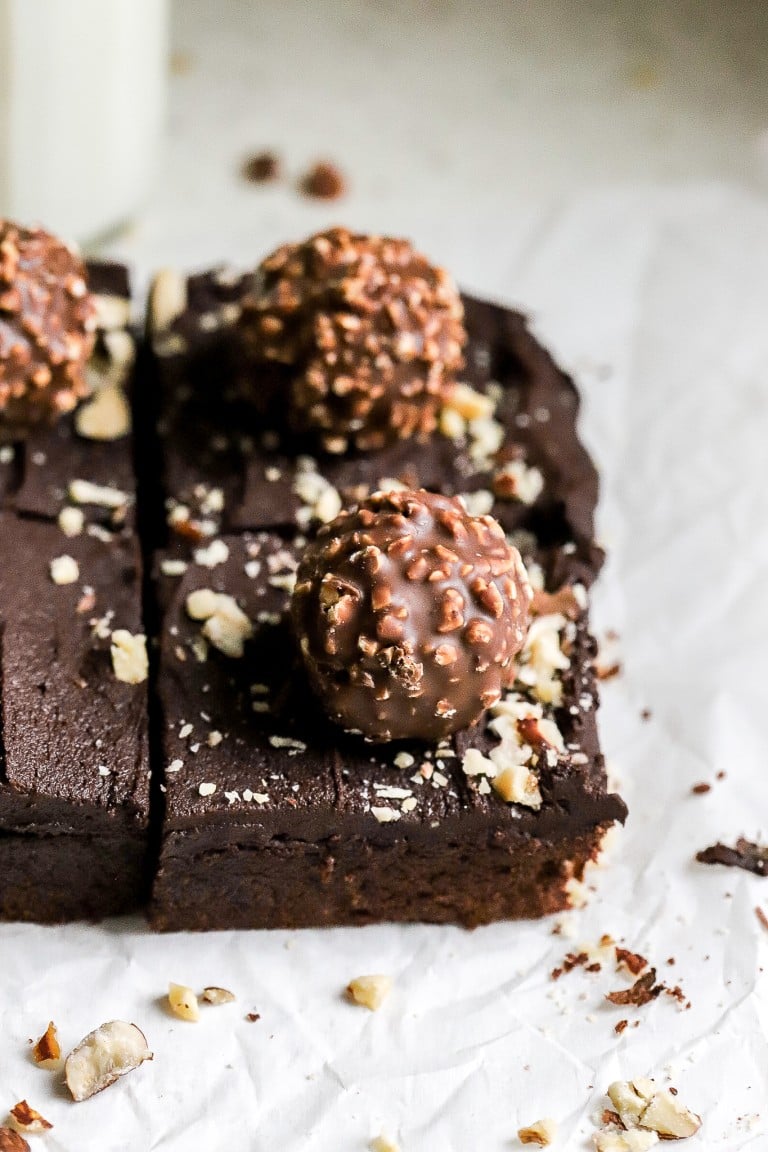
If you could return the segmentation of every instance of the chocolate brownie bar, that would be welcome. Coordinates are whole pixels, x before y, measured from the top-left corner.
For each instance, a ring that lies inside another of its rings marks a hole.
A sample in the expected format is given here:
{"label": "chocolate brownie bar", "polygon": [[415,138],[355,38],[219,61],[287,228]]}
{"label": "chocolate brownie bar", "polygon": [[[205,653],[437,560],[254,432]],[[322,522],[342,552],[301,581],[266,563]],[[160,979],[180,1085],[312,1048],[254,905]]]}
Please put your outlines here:
{"label": "chocolate brownie bar", "polygon": [[[464,296],[468,342],[464,380],[493,401],[493,415],[466,421],[460,434],[434,435],[422,444],[402,439],[374,452],[316,459],[312,444],[254,419],[253,406],[243,399],[242,378],[246,370],[233,331],[249,280],[224,271],[195,275],[186,282],[165,278],[155,286],[153,336],[159,409],[156,415],[162,441],[162,486],[171,521],[187,537],[199,524],[206,533],[272,529],[282,534],[323,519],[322,499],[349,504],[379,487],[382,479],[402,481],[410,487],[469,495],[470,506],[491,512],[509,532],[531,532],[540,546],[569,544],[583,563],[585,576],[592,580],[602,564],[602,552],[594,543],[594,514],[598,486],[596,469],[576,433],[579,399],[575,386],[536,341],[520,313]],[[222,496],[214,505],[210,492]]]}
{"label": "chocolate brownie bar", "polygon": [[[567,906],[570,880],[579,879],[609,826],[626,815],[621,798],[608,793],[594,716],[597,701],[583,587],[593,580],[603,556],[592,540],[597,475],[576,434],[577,392],[514,312],[466,297],[467,381],[492,404],[473,413],[473,398],[424,443],[397,441],[373,452],[321,457],[277,425],[264,430],[243,398],[244,367],[234,330],[247,280],[212,272],[183,282],[165,277],[154,288],[152,325],[160,438],[159,468],[168,522],[168,550],[157,558],[156,580],[162,633],[158,682],[165,809],[150,919],[161,930],[310,926],[410,919],[478,925],[498,918],[538,916]],[[465,497],[468,507],[491,511],[524,549],[539,584],[539,611],[515,686],[481,726],[460,732],[438,747],[415,741],[373,745],[330,724],[309,689],[288,619],[287,600],[305,538],[346,503],[362,499],[384,479]]]}
{"label": "chocolate brownie bar", "polygon": [[149,799],[146,684],[117,678],[111,647],[120,636],[137,637],[142,633],[140,550],[134,528],[135,485],[127,390],[135,348],[130,332],[128,288],[125,270],[115,265],[91,265],[87,272],[97,308],[98,336],[88,370],[94,393],[75,413],[0,449],[0,688],[3,697],[0,737],[0,918],[49,922],[101,917],[134,909],[146,899]]}
{"label": "chocolate brownie bar", "polygon": [[[595,725],[596,690],[592,666],[594,651],[581,608],[574,623],[558,612],[537,617],[534,645],[555,644],[557,667],[529,648],[517,683],[483,727],[466,729],[437,747],[410,740],[375,746],[336,728],[313,700],[299,661],[287,614],[288,588],[298,560],[298,549],[272,533],[225,537],[228,559],[212,570],[191,563],[182,576],[159,574],[166,603],[159,680],[166,807],[160,861],[150,913],[153,926],[163,930],[315,926],[397,920],[456,922],[471,926],[502,918],[534,917],[566,907],[570,880],[581,878],[585,864],[596,855],[605,828],[626,815],[622,800],[607,792]],[[496,764],[488,757],[504,744],[509,748]],[[493,773],[508,760],[512,771]],[[576,607],[573,592],[560,597]],[[233,602],[245,615],[232,618]]]}

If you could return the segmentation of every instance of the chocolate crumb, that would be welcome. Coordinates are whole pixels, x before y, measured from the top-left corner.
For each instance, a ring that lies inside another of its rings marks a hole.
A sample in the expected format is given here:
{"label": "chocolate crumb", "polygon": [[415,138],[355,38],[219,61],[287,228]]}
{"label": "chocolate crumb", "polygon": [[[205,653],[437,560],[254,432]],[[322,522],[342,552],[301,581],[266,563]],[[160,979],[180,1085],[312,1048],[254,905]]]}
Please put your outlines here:
{"label": "chocolate crumb", "polygon": [[760,924],[768,931],[768,914],[759,906],[755,906],[755,913]]}
{"label": "chocolate crumb", "polygon": [[641,720],[648,722],[652,717],[652,712],[650,708],[643,708],[640,713]]}
{"label": "chocolate crumb", "polygon": [[705,794],[711,791],[711,785],[705,782],[701,782],[692,786],[691,790],[692,794],[699,795]]}
{"label": "chocolate crumb", "polygon": [[262,1016],[258,1013],[252,1012],[246,1015],[246,1020],[249,1022],[256,1022],[260,1020]]}
{"label": "chocolate crumb", "polygon": [[726,778],[726,772],[723,770],[717,771],[716,778],[719,782],[720,781]]}
{"label": "chocolate crumb", "polygon": [[740,837],[737,841],[734,849],[719,842],[696,853],[696,860],[705,864],[719,864],[729,867],[737,867],[762,877],[768,876],[768,846],[760,845]]}
{"label": "chocolate crumb", "polygon": [[261,184],[276,181],[281,177],[281,165],[279,157],[272,151],[261,151],[247,158],[242,165],[242,175],[249,183]]}
{"label": "chocolate crumb", "polygon": [[[614,1027],[614,1031],[617,1035],[621,1035],[628,1026],[629,1022],[626,1018],[617,1022]],[[605,1119],[603,1119],[603,1123],[606,1123]]]}
{"label": "chocolate crumb", "polygon": [[304,195],[317,199],[334,200],[341,198],[347,191],[345,178],[339,169],[333,164],[329,162],[318,162],[301,178],[300,189]]}
{"label": "chocolate crumb", "polygon": [[632,986],[628,989],[608,993],[605,998],[614,1005],[625,1006],[623,1005],[643,1006],[656,999],[666,988],[662,983],[656,984],[656,968],[650,968],[647,972],[638,978]]}
{"label": "chocolate crumb", "polygon": [[558,980],[562,975],[570,972],[577,967],[584,966],[588,963],[589,957],[587,953],[582,951],[578,953],[572,952],[568,953],[563,960],[562,965],[553,969],[550,975],[551,980]]}

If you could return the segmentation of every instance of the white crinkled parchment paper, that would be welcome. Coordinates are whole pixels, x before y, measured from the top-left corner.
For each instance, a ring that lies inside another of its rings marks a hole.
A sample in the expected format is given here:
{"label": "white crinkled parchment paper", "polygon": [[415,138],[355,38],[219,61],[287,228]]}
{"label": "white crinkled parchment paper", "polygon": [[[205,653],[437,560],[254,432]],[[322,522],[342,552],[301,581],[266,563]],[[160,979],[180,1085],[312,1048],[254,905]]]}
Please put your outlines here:
{"label": "white crinkled parchment paper", "polygon": [[[251,262],[281,241],[336,222],[409,234],[471,289],[522,307],[584,393],[582,430],[604,478],[598,522],[610,558],[594,596],[596,630],[618,629],[625,675],[604,685],[600,726],[613,777],[631,808],[628,824],[590,878],[587,907],[542,923],[497,925],[477,931],[416,926],[316,932],[153,937],[138,919],[56,929],[0,924],[0,1113],[24,1097],[56,1126],[34,1143],[42,1151],[360,1152],[379,1133],[392,1137],[404,1152],[513,1152],[518,1127],[549,1115],[560,1123],[556,1151],[587,1150],[607,1085],[616,1077],[668,1076],[705,1123],[690,1152],[764,1152],[768,1147],[768,940],[754,907],[768,908],[768,879],[694,863],[695,851],[719,840],[768,837],[768,202],[732,183],[741,166],[755,174],[765,110],[763,53],[751,28],[760,6],[697,4],[676,32],[671,4],[492,4],[234,3],[185,0],[177,5],[171,123],[157,191],[137,229],[112,250],[137,265],[141,281],[160,263],[192,268],[226,257]],[[54,1019],[66,1050],[101,1023],[118,1017],[139,1024],[156,1058],[91,1101],[75,1106],[57,1076],[34,1067],[28,1044]],[[649,958],[664,981],[682,985],[690,1010],[664,996],[642,1009],[613,1008],[604,995],[630,982],[611,970],[549,978],[566,953],[607,933]],[[290,184],[308,161],[327,157],[343,165],[352,191],[340,205],[308,204]],[[197,1025],[170,1017],[163,1004],[169,981],[231,988],[237,1003],[203,1008]],[[246,152],[274,146],[281,149],[289,175],[282,185],[256,190],[236,181]],[[341,996],[349,979],[369,971],[391,974],[394,991],[377,1014],[347,1004]],[[712,783],[708,795],[690,794],[698,782]]]}
{"label": "white crinkled parchment paper", "polygon": [[[768,837],[765,725],[768,575],[768,208],[745,194],[714,188],[587,194],[561,210],[516,270],[514,299],[532,304],[537,330],[576,375],[585,395],[583,432],[603,471],[600,523],[610,559],[595,596],[596,629],[618,628],[625,675],[604,685],[601,727],[613,778],[630,806],[630,820],[590,879],[587,907],[537,924],[499,924],[481,930],[397,926],[335,931],[152,936],[137,919],[59,929],[0,926],[0,1109],[25,1097],[56,1125],[38,1146],[63,1150],[245,1148],[260,1152],[354,1152],[382,1131],[397,1139],[404,1152],[497,1152],[515,1147],[517,1127],[549,1114],[561,1125],[556,1149],[585,1149],[609,1081],[639,1075],[669,1076],[705,1126],[686,1147],[727,1151],[768,1148],[768,934],[754,914],[758,904],[768,911],[768,882],[740,871],[697,865],[694,852],[718,839]],[[88,1103],[72,1105],[56,1076],[33,1067],[28,1044],[54,1019],[66,1048],[103,1021],[117,1017],[140,1024],[156,1059]],[[692,1007],[686,1010],[665,995],[642,1009],[613,1007],[603,996],[629,982],[609,968],[549,978],[565,953],[606,933],[649,958],[667,983],[680,983]],[[171,979],[198,988],[214,983],[234,990],[237,1003],[203,1010],[197,1025],[169,1017],[162,1000]],[[395,990],[375,1015],[343,1001],[347,980],[367,971],[389,973]],[[711,782],[708,795],[691,795],[693,783]],[[613,1025],[624,1017],[631,1025],[618,1037]]]}

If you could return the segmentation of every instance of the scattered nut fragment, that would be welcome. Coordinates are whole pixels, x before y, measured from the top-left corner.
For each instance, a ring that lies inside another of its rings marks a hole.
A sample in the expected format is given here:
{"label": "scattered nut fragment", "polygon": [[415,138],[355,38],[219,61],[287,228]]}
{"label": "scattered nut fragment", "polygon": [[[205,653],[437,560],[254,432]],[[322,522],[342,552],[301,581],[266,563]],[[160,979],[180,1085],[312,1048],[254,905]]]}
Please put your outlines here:
{"label": "scattered nut fragment", "polygon": [[360,976],[350,982],[346,990],[347,997],[355,1004],[366,1007],[373,1011],[377,1011],[381,1006],[391,991],[393,983],[392,978],[386,975],[378,974]]}
{"label": "scattered nut fragment", "polygon": [[166,268],[159,271],[156,275],[151,289],[149,311],[150,324],[153,335],[159,335],[168,331],[179,316],[187,309],[187,285],[185,279],[175,270]]}
{"label": "scattered nut fragment", "polygon": [[109,383],[98,389],[91,400],[79,408],[75,417],[75,425],[78,435],[84,438],[97,441],[113,441],[126,436],[131,431],[131,416],[130,409],[124,390],[116,383]]}
{"label": "scattered nut fragment", "polygon": [[609,1087],[607,1092],[622,1124],[627,1128],[640,1128],[650,1130],[665,1139],[683,1139],[694,1135],[701,1126],[701,1118],[690,1110],[669,1090],[657,1088],[656,1084],[651,1078],[638,1078],[632,1081],[615,1081]]}
{"label": "scattered nut fragment", "polygon": [[127,684],[136,685],[146,680],[148,675],[148,659],[146,645],[146,637],[142,634],[131,634],[127,629],[117,629],[111,633],[111,656],[113,669],[116,679]]}
{"label": "scattered nut fragment", "polygon": [[58,525],[63,534],[69,538],[75,537],[82,533],[85,520],[84,514],[81,509],[70,506],[65,506],[60,512],[58,518]]}
{"label": "scattered nut fragment", "polygon": [[479,392],[465,383],[454,383],[444,400],[444,410],[457,413],[463,420],[468,421],[479,419],[487,419],[493,416],[495,406],[492,397]]}
{"label": "scattered nut fragment", "polygon": [[57,1036],[57,1030],[55,1025],[51,1020],[46,1031],[33,1047],[32,1053],[35,1063],[44,1068],[52,1068],[57,1066],[61,1056],[61,1048]]}
{"label": "scattered nut fragment", "polygon": [[608,1130],[597,1132],[593,1137],[595,1152],[645,1152],[659,1142],[658,1135],[654,1132],[638,1129],[628,1131],[614,1130]]}
{"label": "scattered nut fragment", "polygon": [[331,200],[340,198],[346,191],[346,185],[344,177],[338,168],[333,164],[328,162],[318,162],[305,174],[300,183],[300,190],[306,195],[313,198]]}
{"label": "scattered nut fragment", "polygon": [[518,803],[536,810],[540,808],[542,803],[542,798],[536,774],[522,764],[511,764],[497,773],[492,780],[492,786],[502,800],[508,803]]}
{"label": "scattered nut fragment", "polygon": [[550,1118],[544,1118],[531,1125],[519,1129],[517,1134],[521,1144],[534,1144],[543,1147],[550,1145],[556,1137],[557,1131],[557,1122]]}
{"label": "scattered nut fragment", "polygon": [[57,585],[62,586],[74,583],[79,579],[79,567],[75,559],[68,555],[62,555],[51,560],[50,565],[50,573],[53,583]]}
{"label": "scattered nut fragment", "polygon": [[191,988],[170,982],[168,996],[170,1008],[175,1015],[187,1021],[194,1022],[199,1021],[199,1009],[198,998]]}
{"label": "scattered nut fragment", "polygon": [[30,1145],[24,1138],[11,1128],[2,1126],[0,1129],[0,1152],[30,1152]]}
{"label": "scattered nut fragment", "polygon": [[280,158],[272,151],[262,151],[247,158],[242,167],[242,175],[248,182],[260,184],[277,180],[281,174]]}
{"label": "scattered nut fragment", "polygon": [[68,489],[69,498],[76,504],[94,505],[114,509],[119,509],[130,502],[131,498],[128,494],[118,489],[107,486],[98,485],[84,479],[75,479],[70,482]]}
{"label": "scattered nut fragment", "polygon": [[145,1036],[135,1024],[119,1021],[113,1021],[104,1024],[86,1036],[69,1055],[65,1063],[65,1080],[74,1100],[80,1102],[107,1088],[119,1078],[140,1066],[144,1061],[153,1059],[153,1055],[148,1048]]}
{"label": "scattered nut fragment", "polygon": [[202,999],[208,1003],[217,1006],[232,1002],[236,1000],[235,994],[226,989],[215,986],[207,986],[202,993]]}
{"label": "scattered nut fragment", "polygon": [[370,1152],[400,1152],[399,1145],[385,1136],[380,1135],[371,1140],[369,1146]]}
{"label": "scattered nut fragment", "polygon": [[16,1131],[24,1135],[41,1133],[50,1129],[54,1126],[48,1121],[36,1110],[30,1106],[26,1100],[22,1100],[11,1109],[9,1115],[10,1124]]}
{"label": "scattered nut fragment", "polygon": [[245,642],[253,636],[253,626],[249,618],[239,606],[232,596],[203,588],[194,591],[188,595],[186,602],[186,610],[191,619],[205,621],[202,631],[204,637],[226,656],[237,659],[243,656]]}

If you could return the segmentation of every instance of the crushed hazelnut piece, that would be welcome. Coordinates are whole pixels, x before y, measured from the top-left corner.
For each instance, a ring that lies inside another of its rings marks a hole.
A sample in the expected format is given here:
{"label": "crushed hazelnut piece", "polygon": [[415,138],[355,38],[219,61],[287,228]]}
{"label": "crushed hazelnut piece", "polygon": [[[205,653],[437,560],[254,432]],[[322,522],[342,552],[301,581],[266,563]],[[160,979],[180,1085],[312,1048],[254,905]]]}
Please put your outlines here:
{"label": "crushed hazelnut piece", "polygon": [[366,1007],[372,1011],[377,1011],[381,1006],[391,991],[393,983],[392,978],[386,975],[378,974],[359,976],[349,983],[346,990],[347,998],[355,1004]]}
{"label": "crushed hazelnut piece", "polygon": [[381,1135],[372,1139],[369,1145],[370,1152],[400,1152],[399,1145],[387,1137]]}
{"label": "crushed hazelnut piece", "polygon": [[63,534],[69,538],[75,537],[82,533],[85,520],[84,514],[81,509],[70,506],[65,506],[60,512],[58,518],[58,525]]}
{"label": "crushed hazelnut piece", "polygon": [[204,782],[199,785],[198,792],[201,797],[208,797],[214,795],[217,788],[216,783]]}
{"label": "crushed hazelnut piece", "polygon": [[24,1135],[31,1134],[38,1134],[51,1129],[53,1125],[48,1121],[36,1110],[30,1106],[26,1100],[22,1100],[9,1110],[9,1118],[11,1126],[18,1132]]}
{"label": "crushed hazelnut piece", "polygon": [[658,1135],[654,1132],[637,1129],[622,1131],[609,1130],[596,1133],[593,1138],[595,1152],[646,1152],[659,1142]]}
{"label": "crushed hazelnut piece", "polygon": [[73,1099],[78,1102],[83,1101],[111,1085],[120,1077],[137,1068],[145,1061],[153,1058],[144,1035],[136,1025],[121,1021],[114,1021],[104,1024],[86,1036],[69,1055],[65,1063],[65,1079]]}
{"label": "crushed hazelnut piece", "polygon": [[57,1036],[57,1030],[54,1024],[51,1020],[46,1031],[34,1045],[32,1053],[35,1063],[44,1068],[56,1068],[61,1058],[61,1048]]}
{"label": "crushed hazelnut piece", "polygon": [[536,467],[527,465],[523,460],[508,460],[493,476],[493,487],[497,498],[504,500],[516,500],[527,505],[535,504],[544,487],[544,479],[540,470]]}
{"label": "crushed hazelnut piece", "polygon": [[19,1133],[8,1127],[4,1126],[0,1126],[0,1152],[30,1152],[30,1145]]}
{"label": "crushed hazelnut piece", "polygon": [[211,569],[225,563],[229,557],[229,549],[224,541],[216,539],[212,541],[207,547],[197,549],[194,553],[194,559],[196,564]]}
{"label": "crushed hazelnut piece", "polygon": [[127,435],[131,429],[131,416],[130,409],[125,393],[118,383],[111,382],[98,389],[91,400],[77,410],[75,417],[75,425],[78,435],[87,439],[99,441],[114,441]]}
{"label": "crushed hazelnut piece", "polygon": [[556,1137],[557,1131],[557,1122],[550,1118],[544,1118],[531,1125],[519,1129],[517,1134],[521,1144],[534,1144],[543,1147],[550,1145]]}
{"label": "crushed hazelnut piece", "polygon": [[239,658],[243,656],[245,642],[253,636],[253,627],[249,618],[243,611],[232,596],[207,589],[199,589],[189,594],[186,603],[187,613],[192,619],[205,621],[202,631],[204,637],[212,643],[220,652],[231,658]]}
{"label": "crushed hazelnut piece", "polygon": [[192,988],[173,983],[169,983],[168,1001],[172,1012],[181,1019],[191,1022],[197,1022],[199,1018],[199,1010],[198,999]]}
{"label": "crushed hazelnut piece", "polygon": [[684,1106],[674,1090],[660,1089],[651,1078],[639,1078],[632,1081],[615,1081],[609,1087],[607,1093],[623,1125],[628,1129],[638,1128],[650,1130],[664,1139],[683,1139],[694,1135],[701,1126],[701,1118]]}
{"label": "crushed hazelnut piece", "polygon": [[481,419],[487,419],[493,416],[495,406],[492,397],[479,392],[465,383],[456,383],[450,388],[444,402],[444,408],[455,412],[466,421]]}
{"label": "crushed hazelnut piece", "polygon": [[116,679],[127,684],[136,685],[145,681],[148,676],[148,659],[146,645],[146,637],[142,634],[132,634],[125,629],[117,629],[111,633],[111,656],[113,669]]}
{"label": "crushed hazelnut piece", "polygon": [[176,319],[187,309],[187,288],[185,280],[178,272],[172,269],[162,269],[156,275],[152,286],[149,311],[152,331],[154,335],[159,335],[168,331]]}
{"label": "crushed hazelnut piece", "polygon": [[208,986],[203,990],[202,999],[208,1003],[217,1006],[232,1002],[236,1000],[235,994],[226,989],[215,986]]}
{"label": "crushed hazelnut piece", "polygon": [[62,555],[53,559],[50,564],[50,573],[52,581],[57,585],[66,585],[74,583],[79,579],[79,567],[75,559],[68,555]]}
{"label": "crushed hazelnut piece", "polygon": [[106,507],[107,508],[118,509],[130,502],[130,498],[126,493],[114,488],[98,485],[82,479],[75,479],[70,482],[68,490],[69,497],[74,503]]}

